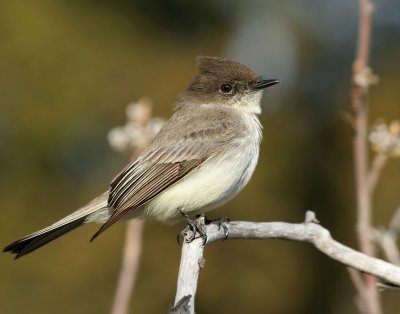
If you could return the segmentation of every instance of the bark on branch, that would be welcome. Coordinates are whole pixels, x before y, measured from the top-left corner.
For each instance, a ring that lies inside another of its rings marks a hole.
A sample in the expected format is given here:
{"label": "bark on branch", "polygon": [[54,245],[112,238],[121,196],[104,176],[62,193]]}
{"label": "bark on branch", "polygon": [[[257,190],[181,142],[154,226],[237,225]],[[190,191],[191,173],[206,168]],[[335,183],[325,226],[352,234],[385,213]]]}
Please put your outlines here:
{"label": "bark on branch", "polygon": [[[271,222],[256,222],[234,221],[225,224],[228,231],[228,235],[227,239],[283,239],[297,241],[308,242],[312,244],[320,251],[329,257],[347,266],[372,275],[378,278],[387,285],[400,286],[400,267],[394,265],[377,258],[372,257],[350,248],[340,243],[333,239],[329,231],[320,225],[316,219],[314,212],[307,212],[305,222],[301,223]],[[175,301],[175,306],[179,305],[179,301],[188,296],[192,296],[188,304],[190,310],[180,313],[194,313],[194,302],[197,285],[197,281],[200,269],[204,267],[204,256],[203,258],[204,247],[202,238],[197,238],[189,243],[185,240],[190,238],[192,230],[183,235],[185,239],[182,250],[181,262],[178,277],[177,290]],[[225,230],[216,224],[205,224],[205,217],[199,217],[198,222],[203,228],[207,235],[207,245],[219,240],[225,240]]]}

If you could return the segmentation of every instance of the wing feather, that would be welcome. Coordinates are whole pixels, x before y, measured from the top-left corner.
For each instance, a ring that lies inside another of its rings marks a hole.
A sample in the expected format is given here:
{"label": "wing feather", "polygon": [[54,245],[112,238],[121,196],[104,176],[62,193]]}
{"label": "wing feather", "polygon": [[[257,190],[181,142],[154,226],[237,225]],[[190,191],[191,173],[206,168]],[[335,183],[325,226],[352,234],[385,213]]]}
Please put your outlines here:
{"label": "wing feather", "polygon": [[194,160],[171,163],[161,164],[154,164],[145,171],[145,175],[141,174],[142,179],[132,188],[123,191],[117,198],[113,203],[116,207],[115,211],[107,221],[92,238],[93,240],[122,217],[133,209],[142,205],[176,182],[204,161],[201,159],[192,159]]}
{"label": "wing feather", "polygon": [[[144,204],[181,179],[200,165],[228,142],[233,141],[237,133],[231,131],[241,126],[230,122],[234,115],[233,111],[208,111],[204,108],[199,110],[197,114],[185,115],[180,111],[173,116],[156,137],[153,142],[138,159],[134,161],[113,180],[110,186],[108,205],[115,210],[108,220],[92,238],[92,240],[129,212]],[[201,130],[200,121],[207,120],[207,128]]]}

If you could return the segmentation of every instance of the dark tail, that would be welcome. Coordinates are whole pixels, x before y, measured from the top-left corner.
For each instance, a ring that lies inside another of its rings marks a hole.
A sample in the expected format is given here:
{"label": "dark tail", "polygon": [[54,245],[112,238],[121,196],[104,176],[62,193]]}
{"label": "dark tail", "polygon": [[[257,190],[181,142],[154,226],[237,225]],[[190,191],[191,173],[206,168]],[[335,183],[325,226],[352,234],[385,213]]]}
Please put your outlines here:
{"label": "dark tail", "polygon": [[9,252],[16,254],[15,259],[16,259],[37,249],[55,239],[73,230],[87,222],[96,222],[96,218],[92,218],[92,220],[86,221],[87,218],[91,218],[93,214],[100,213],[105,210],[108,211],[107,205],[108,195],[108,190],[87,204],[71,214],[51,225],[47,227],[22,238],[8,245],[4,248],[3,252]]}
{"label": "dark tail", "polygon": [[4,248],[3,252],[8,252],[16,254],[15,259],[16,259],[37,249],[55,239],[75,229],[83,224],[86,217],[81,218],[61,226],[57,228],[35,236],[28,236],[20,239],[8,245]]}

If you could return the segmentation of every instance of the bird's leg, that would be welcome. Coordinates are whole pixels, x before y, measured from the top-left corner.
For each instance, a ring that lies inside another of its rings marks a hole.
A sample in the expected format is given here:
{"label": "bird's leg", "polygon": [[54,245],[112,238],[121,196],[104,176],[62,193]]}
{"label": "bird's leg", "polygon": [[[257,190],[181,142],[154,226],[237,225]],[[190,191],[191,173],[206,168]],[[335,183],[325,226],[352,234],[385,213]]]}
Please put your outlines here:
{"label": "bird's leg", "polygon": [[208,220],[206,217],[205,222],[207,224],[214,224],[218,225],[218,231],[222,227],[224,231],[224,236],[225,234],[224,240],[226,240],[228,238],[229,234],[229,230],[227,226],[227,225],[230,221],[231,220],[227,217],[225,216],[218,219]]}
{"label": "bird's leg", "polygon": [[182,207],[179,207],[178,210],[180,214],[181,214],[188,225],[178,234],[177,239],[179,244],[180,244],[179,237],[184,235],[188,230],[192,231],[192,234],[184,240],[188,243],[192,242],[196,237],[196,233],[199,233],[200,236],[203,240],[203,244],[204,246],[207,242],[207,235],[204,229],[199,223],[198,221],[189,218],[189,217],[182,209]]}

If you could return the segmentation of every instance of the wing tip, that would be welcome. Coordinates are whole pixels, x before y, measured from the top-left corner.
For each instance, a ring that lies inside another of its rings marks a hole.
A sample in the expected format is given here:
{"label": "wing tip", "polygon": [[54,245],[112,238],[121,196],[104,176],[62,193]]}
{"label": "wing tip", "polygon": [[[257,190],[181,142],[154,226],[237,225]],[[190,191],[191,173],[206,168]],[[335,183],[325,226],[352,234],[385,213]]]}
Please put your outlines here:
{"label": "wing tip", "polygon": [[99,229],[95,234],[91,237],[90,242],[92,242],[100,235],[115,223],[130,210],[123,211],[119,212],[115,212]]}
{"label": "wing tip", "polygon": [[100,228],[90,239],[89,241],[90,243],[94,241],[104,230],[100,230],[103,228]]}
{"label": "wing tip", "polygon": [[114,222],[110,223],[110,220],[107,221],[107,222],[103,224],[95,234],[91,237],[90,242],[92,242],[100,235],[111,226]]}

